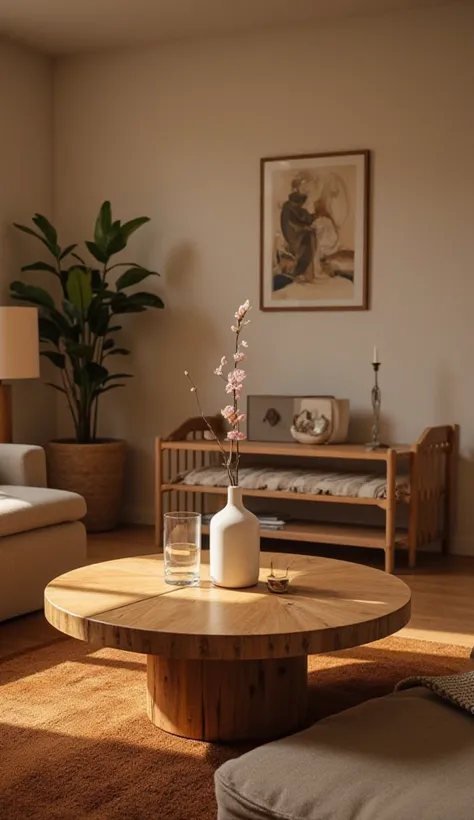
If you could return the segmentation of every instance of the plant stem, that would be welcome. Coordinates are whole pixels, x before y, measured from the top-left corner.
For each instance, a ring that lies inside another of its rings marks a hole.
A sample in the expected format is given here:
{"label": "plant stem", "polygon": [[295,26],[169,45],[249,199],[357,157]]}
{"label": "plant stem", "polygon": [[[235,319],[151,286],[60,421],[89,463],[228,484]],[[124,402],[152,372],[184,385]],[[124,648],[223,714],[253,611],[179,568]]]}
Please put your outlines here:
{"label": "plant stem", "polygon": [[76,439],[78,436],[78,422],[70,396],[68,387],[69,387],[65,374],[65,370],[61,370],[61,376],[66,396],[76,432]]}
{"label": "plant stem", "polygon": [[[239,470],[240,450],[239,442],[237,439],[236,444],[235,474],[235,481],[237,487],[238,485],[239,474]],[[235,354],[237,355],[239,348],[240,323],[239,319],[237,325],[237,330],[235,336]],[[237,394],[235,390],[233,392],[233,401],[234,413],[238,414]],[[238,363],[234,357],[234,371],[236,368]],[[237,432],[239,429],[239,425],[237,425]]]}
{"label": "plant stem", "polygon": [[198,391],[192,379],[186,370],[185,374],[192,386],[192,392],[194,392],[199,412],[201,416],[217,444],[221,452],[223,459],[223,463],[226,469],[229,479],[230,486],[235,486],[230,464],[228,461],[228,456],[219,439],[208,420],[203,411],[199,397]]}

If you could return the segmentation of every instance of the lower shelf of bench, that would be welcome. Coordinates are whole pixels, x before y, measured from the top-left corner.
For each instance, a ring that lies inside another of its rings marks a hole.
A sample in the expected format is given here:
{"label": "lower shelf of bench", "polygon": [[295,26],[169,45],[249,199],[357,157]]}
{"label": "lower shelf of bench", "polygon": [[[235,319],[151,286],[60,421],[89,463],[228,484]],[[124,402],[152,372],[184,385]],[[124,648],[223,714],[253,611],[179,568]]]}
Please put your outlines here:
{"label": "lower shelf of bench", "polygon": [[[313,522],[294,522],[286,524],[282,529],[261,529],[260,533],[262,538],[300,541],[381,549],[385,549],[385,530],[381,528],[347,525]],[[395,547],[406,547],[407,535],[405,531],[398,531],[395,537]],[[203,525],[202,530],[203,534],[209,534],[209,525]]]}

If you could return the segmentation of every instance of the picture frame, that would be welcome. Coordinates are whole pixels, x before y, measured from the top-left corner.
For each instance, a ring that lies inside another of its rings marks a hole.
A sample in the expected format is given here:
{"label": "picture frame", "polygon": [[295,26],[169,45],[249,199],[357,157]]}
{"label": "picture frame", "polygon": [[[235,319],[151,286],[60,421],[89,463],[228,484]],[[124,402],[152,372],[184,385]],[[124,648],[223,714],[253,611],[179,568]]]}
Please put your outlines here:
{"label": "picture frame", "polygon": [[260,160],[261,217],[260,232],[260,309],[264,311],[368,310],[370,150],[350,151],[269,157]]}

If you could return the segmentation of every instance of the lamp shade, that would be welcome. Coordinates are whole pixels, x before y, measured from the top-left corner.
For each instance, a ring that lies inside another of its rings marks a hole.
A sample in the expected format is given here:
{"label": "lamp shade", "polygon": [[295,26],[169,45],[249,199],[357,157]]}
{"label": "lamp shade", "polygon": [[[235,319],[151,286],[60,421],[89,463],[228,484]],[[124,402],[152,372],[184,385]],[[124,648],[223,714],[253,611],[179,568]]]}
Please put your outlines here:
{"label": "lamp shade", "polygon": [[0,307],[0,380],[10,380],[36,378],[40,376],[39,362],[38,311],[35,307]]}

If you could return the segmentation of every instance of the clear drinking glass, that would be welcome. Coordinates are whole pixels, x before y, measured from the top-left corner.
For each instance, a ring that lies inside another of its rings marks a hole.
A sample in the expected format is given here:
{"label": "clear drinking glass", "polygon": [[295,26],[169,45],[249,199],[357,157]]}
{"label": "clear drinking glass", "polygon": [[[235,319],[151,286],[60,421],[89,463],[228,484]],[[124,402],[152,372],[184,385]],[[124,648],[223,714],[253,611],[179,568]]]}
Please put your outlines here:
{"label": "clear drinking glass", "polygon": [[201,514],[196,512],[174,512],[164,514],[164,578],[166,583],[181,586],[189,585],[193,586],[199,584],[200,576],[201,534]]}

